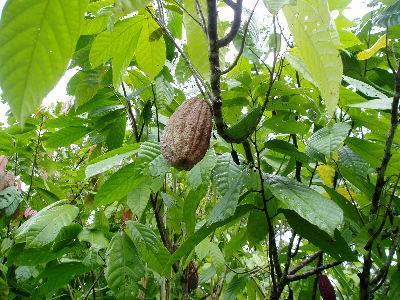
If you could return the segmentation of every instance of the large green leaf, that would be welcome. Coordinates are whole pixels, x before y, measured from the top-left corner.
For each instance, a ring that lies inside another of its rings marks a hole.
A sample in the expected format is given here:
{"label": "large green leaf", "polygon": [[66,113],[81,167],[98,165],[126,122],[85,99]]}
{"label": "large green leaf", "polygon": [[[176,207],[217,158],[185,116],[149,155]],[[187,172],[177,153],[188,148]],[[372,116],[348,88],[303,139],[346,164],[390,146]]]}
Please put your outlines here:
{"label": "large green leaf", "polygon": [[118,300],[127,300],[136,299],[140,289],[139,282],[144,274],[144,267],[140,259],[136,248],[132,241],[125,233],[117,232],[112,239],[109,247],[106,253],[106,268],[105,277],[109,286]]}
{"label": "large green leaf", "polygon": [[92,45],[89,58],[92,67],[96,67],[112,58],[113,76],[113,84],[117,89],[122,79],[122,75],[130,63],[136,51],[139,38],[143,28],[143,22],[144,18],[143,15],[137,15],[117,23],[114,27],[112,32],[108,31],[103,32],[97,36]]}
{"label": "large green leaf", "polygon": [[115,156],[112,156],[91,164],[86,167],[85,172],[86,178],[88,178],[107,171],[119,165],[126,159],[130,157],[135,154],[138,150],[132,150],[125,152],[118,152],[123,149],[125,150],[132,149],[132,147],[121,147],[118,151]]}
{"label": "large green leaf", "polygon": [[125,166],[124,166],[110,177],[99,190],[95,197],[95,202],[97,206],[106,205],[113,203],[114,201],[118,201],[127,196],[129,192],[142,183],[146,179],[141,175],[141,171],[134,162],[130,164]]}
{"label": "large green leaf", "polygon": [[343,76],[343,80],[347,82],[350,85],[355,88],[360,92],[365,95],[372,98],[385,99],[387,98],[387,96],[370,85],[366,83],[356,79],[347,76]]}
{"label": "large green leaf", "polygon": [[327,126],[317,131],[311,136],[307,142],[307,147],[305,151],[309,156],[318,159],[322,159],[322,160],[326,157],[330,157],[332,153],[340,147],[343,143],[347,136],[349,131],[351,128],[349,124],[345,123],[335,123]]}
{"label": "large green leaf", "polygon": [[38,214],[34,216],[20,226],[17,231],[15,239],[17,243],[26,243],[26,247],[39,247],[44,246],[50,243],[55,239],[62,228],[72,223],[72,222],[77,216],[79,212],[78,208],[70,204],[56,205],[52,204],[38,212]]}
{"label": "large green leaf", "polygon": [[3,10],[0,23],[0,85],[3,91],[3,97],[9,104],[14,114],[19,121],[23,122],[26,117],[33,112],[47,94],[55,85],[66,69],[78,39],[83,21],[84,12],[88,2],[87,0],[13,0],[7,2]]}
{"label": "large green leaf", "polygon": [[143,22],[143,27],[139,39],[135,55],[137,63],[140,69],[146,73],[149,77],[153,78],[160,72],[163,67],[165,63],[166,57],[166,49],[165,42],[163,37],[162,30],[158,26],[156,22],[152,19],[150,15],[146,15]]}
{"label": "large green leaf", "polygon": [[141,255],[141,256],[146,263],[148,263],[149,267],[161,274],[166,274],[164,268],[169,259],[170,254],[161,241],[157,236],[152,229],[145,225],[135,221],[128,221],[127,224],[127,233],[131,238]]}
{"label": "large green leaf", "polygon": [[46,267],[39,276],[43,283],[34,293],[34,297],[32,297],[37,299],[39,295],[51,295],[50,293],[55,291],[60,288],[66,285],[73,277],[90,271],[90,269],[81,262],[66,262],[62,263],[56,263],[47,265]]}
{"label": "large green leaf", "polygon": [[48,138],[46,142],[46,146],[50,148],[56,148],[64,146],[68,146],[74,142],[81,138],[90,132],[91,130],[90,128],[83,126],[70,126],[61,129],[53,133],[48,134]]}
{"label": "large green leaf", "polygon": [[195,250],[199,260],[202,261],[205,257],[210,257],[213,264],[218,274],[221,274],[225,269],[225,260],[223,254],[217,244],[206,239],[204,239],[200,244],[196,246]]}
{"label": "large green leaf", "polygon": [[210,71],[209,67],[208,52],[208,43],[207,38],[205,33],[197,22],[190,17],[193,16],[198,20],[199,20],[197,13],[195,0],[185,0],[184,5],[185,9],[192,15],[190,16],[184,12],[183,16],[183,20],[186,31],[186,36],[187,52],[190,59],[195,69],[199,71],[202,76],[207,77]]}
{"label": "large green leaf", "polygon": [[[343,67],[337,47],[339,43],[338,35],[336,30],[332,25],[327,1],[313,0],[296,0],[297,6],[285,6],[283,9],[290,29],[294,37],[297,48],[293,53],[304,63],[307,71],[307,76],[311,76],[319,90],[327,108],[328,113],[332,115],[335,109],[339,99],[339,89],[342,77]],[[304,71],[299,68],[299,72]]]}
{"label": "large green leaf", "polygon": [[336,259],[341,260],[352,261],[356,261],[357,257],[343,238],[338,230],[336,229],[332,237],[325,232],[321,230],[316,226],[308,222],[302,218],[294,212],[290,210],[284,210],[284,214],[289,224],[295,231],[298,234],[316,246]]}
{"label": "large green leaf", "polygon": [[274,175],[265,174],[265,179],[268,187],[274,196],[280,200],[285,205],[287,209],[295,211],[301,217],[310,223],[315,225],[322,230],[333,236],[334,231],[343,221],[343,212],[339,206],[334,202],[324,197],[319,193],[303,184],[291,179],[285,177]]}

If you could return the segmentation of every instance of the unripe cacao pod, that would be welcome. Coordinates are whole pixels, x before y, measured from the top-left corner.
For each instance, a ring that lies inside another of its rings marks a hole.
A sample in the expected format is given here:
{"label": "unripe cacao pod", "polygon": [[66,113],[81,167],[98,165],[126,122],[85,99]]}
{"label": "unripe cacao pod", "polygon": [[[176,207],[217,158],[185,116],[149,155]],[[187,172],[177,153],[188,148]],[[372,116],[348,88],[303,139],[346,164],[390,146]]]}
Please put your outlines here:
{"label": "unripe cacao pod", "polygon": [[323,300],[335,300],[336,298],[336,296],[334,288],[329,279],[326,275],[319,274],[318,277],[318,281],[320,293]]}
{"label": "unripe cacao pod", "polygon": [[212,115],[210,106],[206,101],[198,99],[191,99],[186,101],[176,109],[170,118],[169,122],[164,131],[160,142],[161,152],[164,157],[170,164],[178,169],[190,170],[196,164],[204,157],[209,147],[212,128]]}

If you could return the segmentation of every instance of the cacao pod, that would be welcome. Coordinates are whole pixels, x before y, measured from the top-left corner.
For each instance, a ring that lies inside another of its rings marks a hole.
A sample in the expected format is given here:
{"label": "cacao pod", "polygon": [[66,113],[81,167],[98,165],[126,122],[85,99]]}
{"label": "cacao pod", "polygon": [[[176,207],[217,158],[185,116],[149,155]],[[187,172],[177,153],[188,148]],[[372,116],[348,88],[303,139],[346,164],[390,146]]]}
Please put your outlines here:
{"label": "cacao pod", "polygon": [[197,289],[198,285],[199,278],[198,275],[198,269],[194,262],[192,261],[191,260],[186,268],[185,267],[184,273],[185,289],[188,294],[196,289]]}
{"label": "cacao pod", "polygon": [[176,109],[170,118],[169,122],[164,131],[160,142],[161,152],[164,157],[170,164],[178,169],[190,170],[196,164],[204,157],[209,147],[212,128],[212,115],[210,106],[206,101],[198,99],[191,99],[186,101]]}
{"label": "cacao pod", "polygon": [[329,279],[326,275],[319,274],[318,277],[318,281],[320,293],[323,300],[335,300],[336,298],[336,296],[334,288]]}

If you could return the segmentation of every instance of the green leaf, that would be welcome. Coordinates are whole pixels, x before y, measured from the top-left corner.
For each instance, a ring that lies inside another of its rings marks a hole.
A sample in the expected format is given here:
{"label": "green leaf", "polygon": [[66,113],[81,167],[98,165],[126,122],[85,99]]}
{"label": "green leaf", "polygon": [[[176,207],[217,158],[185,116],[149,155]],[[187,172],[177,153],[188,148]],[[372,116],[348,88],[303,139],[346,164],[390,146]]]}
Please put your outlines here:
{"label": "green leaf", "polygon": [[91,247],[97,251],[101,249],[106,249],[109,245],[109,241],[105,236],[103,232],[98,230],[91,230],[83,229],[85,230],[81,231],[78,237],[80,241],[84,241],[90,243]]}
{"label": "green leaf", "polygon": [[225,153],[217,157],[217,161],[215,167],[213,171],[213,181],[215,182],[217,190],[220,195],[225,195],[232,186],[237,186],[237,179],[241,174],[241,169],[233,160],[230,153]]}
{"label": "green leaf", "polygon": [[247,137],[253,132],[259,121],[261,117],[262,111],[261,107],[257,106],[253,108],[250,111],[240,119],[233,125],[227,130],[227,134],[235,138],[235,139],[242,140]]}
{"label": "green leaf", "polygon": [[294,230],[298,234],[331,256],[338,260],[355,261],[357,260],[357,256],[354,254],[349,246],[343,238],[340,233],[337,229],[334,230],[334,234],[332,237],[325,232],[319,229],[317,226],[313,225],[302,218],[294,212],[289,210],[283,210],[284,214],[289,224]]}
{"label": "green leaf", "polygon": [[115,24],[112,32],[108,31],[103,32],[97,36],[92,45],[89,57],[90,62],[93,68],[94,68],[104,63],[112,58],[113,85],[117,89],[122,79],[122,75],[131,62],[137,48],[139,38],[142,32],[144,19],[143,15],[138,15],[133,17],[125,19]]}
{"label": "green leaf", "polygon": [[48,295],[52,292],[64,286],[76,276],[89,272],[91,270],[81,262],[65,262],[63,263],[56,263],[48,264],[39,276],[39,278],[44,284],[39,287],[39,289],[34,292],[33,298],[38,299],[38,295]]}
{"label": "green leaf", "polygon": [[9,104],[13,113],[22,124],[26,117],[31,114],[55,85],[66,69],[80,34],[84,13],[88,0],[61,0],[57,1],[47,0],[40,1],[34,0],[14,0],[7,2],[3,10],[0,25],[0,59],[2,63],[0,67],[0,83],[3,93],[3,97]]}
{"label": "green leaf", "polygon": [[[192,15],[190,16],[186,13],[183,14],[183,20],[186,31],[186,38],[187,52],[190,59],[194,67],[199,73],[207,78],[210,71],[209,67],[208,50],[208,43],[206,35],[200,26],[191,16],[193,16],[199,20],[197,16],[196,4],[195,0],[185,0],[184,5],[185,9]],[[207,9],[204,6],[203,9]]]}
{"label": "green leaf", "polygon": [[222,221],[211,224],[206,224],[204,225],[192,235],[182,243],[180,247],[176,250],[170,258],[167,266],[172,266],[175,262],[183,257],[186,257],[195,247],[197,245],[203,240],[210,234],[218,228],[227,224],[241,217],[245,214],[252,209],[252,206],[246,205],[238,206],[234,215]]}
{"label": "green leaf", "polygon": [[67,246],[70,245],[74,244],[76,238],[81,231],[82,230],[82,226],[78,224],[74,223],[69,225],[62,228],[55,239],[51,249],[54,252],[58,251]]}
{"label": "green leaf", "polygon": [[150,78],[154,78],[162,69],[165,63],[166,57],[166,47],[161,28],[157,24],[151,17],[150,15],[146,15],[143,22],[143,27],[139,39],[138,44],[135,55],[137,63],[140,69],[146,73]]}
{"label": "green leaf", "polygon": [[334,123],[327,126],[317,131],[311,136],[307,142],[307,146],[305,152],[311,157],[322,160],[326,157],[330,157],[334,151],[338,149],[342,145],[346,138],[351,128],[349,124],[345,123]]}
{"label": "green leaf", "polygon": [[254,245],[261,241],[265,240],[266,237],[269,230],[268,227],[267,220],[264,212],[257,210],[252,210],[249,215],[249,217],[247,223],[247,238],[251,245]]}
{"label": "green leaf", "polygon": [[127,235],[131,238],[135,245],[138,249],[144,261],[148,263],[149,267],[161,274],[167,275],[169,273],[164,270],[165,266],[168,262],[170,255],[169,251],[165,247],[157,236],[152,229],[145,225],[135,221],[130,221],[126,223],[127,227]]}
{"label": "green leaf", "polygon": [[240,195],[241,186],[243,182],[243,176],[240,176],[234,184],[230,186],[226,192],[222,197],[216,204],[210,214],[207,220],[207,224],[211,225],[212,224],[217,222],[222,221],[234,215],[238,202]]}
{"label": "green leaf", "polygon": [[[318,88],[325,103],[329,115],[333,114],[339,99],[339,89],[342,77],[343,70],[342,63],[337,47],[339,43],[339,39],[337,31],[332,25],[327,1],[311,0],[296,0],[296,6],[285,6],[283,10],[297,47],[294,53],[304,64],[306,71],[305,77],[311,77]],[[303,68],[298,70],[302,72]]]}
{"label": "green leaf", "polygon": [[247,283],[249,279],[249,276],[241,275],[236,273],[224,290],[224,294],[223,300],[232,300],[237,299],[237,296],[240,295],[243,290],[244,290]]}
{"label": "green leaf", "polygon": [[91,129],[87,127],[83,126],[70,126],[61,129],[53,133],[48,134],[48,138],[46,142],[46,146],[50,148],[56,148],[66,146],[68,146],[74,142],[78,140],[90,132],[91,132]]}
{"label": "green leaf", "polygon": [[295,211],[301,217],[322,230],[333,236],[334,231],[343,221],[343,212],[337,204],[323,196],[314,190],[294,180],[284,177],[275,175],[265,174],[265,179],[268,187],[274,196],[284,204],[287,209]]}
{"label": "green leaf", "polygon": [[95,202],[96,206],[107,205],[120,200],[128,195],[128,193],[141,184],[145,179],[141,174],[139,169],[135,163],[132,163],[123,167],[111,176],[103,185],[98,192],[95,197]]}
{"label": "green leaf", "polygon": [[150,186],[147,182],[143,182],[137,186],[131,191],[128,193],[127,198],[127,205],[132,211],[140,219],[149,201],[149,199],[151,192],[151,188]]}
{"label": "green leaf", "polygon": [[373,21],[374,24],[383,27],[391,27],[400,24],[400,1],[396,1],[396,2],[381,13],[376,16]]}
{"label": "green leaf", "polygon": [[274,151],[294,158],[299,161],[304,163],[308,163],[309,159],[307,155],[301,152],[292,144],[283,140],[275,139],[274,140],[270,140],[265,143],[266,148],[267,148]]}
{"label": "green leaf", "polygon": [[121,164],[122,162],[136,153],[137,153],[137,150],[132,150],[125,152],[118,152],[120,151],[124,149],[124,150],[128,150],[127,147],[121,147],[116,155],[97,162],[89,165],[86,167],[85,172],[86,178],[90,178],[91,177],[107,171]]}
{"label": "green leaf", "polygon": [[17,243],[26,243],[26,247],[30,248],[43,246],[48,244],[55,240],[61,229],[65,226],[69,225],[77,216],[79,212],[78,208],[70,204],[58,205],[52,204],[38,212],[38,214],[34,216],[21,225],[17,230],[15,239]]}
{"label": "green leaf", "polygon": [[140,289],[139,284],[140,279],[144,276],[144,267],[139,257],[136,247],[126,234],[121,232],[117,232],[112,239],[106,253],[106,268],[105,277],[109,286],[113,292],[116,299],[121,300],[125,300],[136,299]]}
{"label": "green leaf", "polygon": [[350,85],[355,88],[360,92],[365,95],[372,98],[386,99],[387,97],[386,95],[379,91],[375,88],[368,84],[359,80],[347,76],[343,76],[343,80],[347,82]]}
{"label": "green leaf", "polygon": [[210,257],[213,264],[218,274],[221,274],[225,269],[225,260],[223,254],[219,248],[217,244],[205,239],[203,241],[196,246],[195,250],[199,260],[202,261],[205,257]]}
{"label": "green leaf", "polygon": [[354,107],[367,109],[386,110],[391,110],[392,106],[392,99],[388,97],[380,99],[374,99],[367,101],[362,102],[348,105],[350,107]]}
{"label": "green leaf", "polygon": [[10,216],[15,212],[18,207],[20,202],[22,201],[22,197],[20,193],[17,189],[16,187],[12,186],[4,189],[0,191],[0,210],[3,210],[6,216]]}

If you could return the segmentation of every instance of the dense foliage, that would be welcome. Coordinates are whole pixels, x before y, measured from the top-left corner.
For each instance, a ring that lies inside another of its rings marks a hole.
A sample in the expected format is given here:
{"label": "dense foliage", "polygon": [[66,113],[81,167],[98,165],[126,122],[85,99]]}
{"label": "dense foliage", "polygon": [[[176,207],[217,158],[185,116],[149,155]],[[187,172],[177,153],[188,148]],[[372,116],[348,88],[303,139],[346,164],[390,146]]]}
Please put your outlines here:
{"label": "dense foliage", "polygon": [[[400,299],[400,204],[399,191],[400,169],[400,133],[397,128],[400,91],[399,46],[400,0],[371,0],[368,14],[352,21],[343,13],[351,0],[266,0],[262,1],[224,0],[7,0],[0,21],[0,84],[3,102],[10,106],[6,121],[0,128],[0,299],[318,299]],[[160,151],[160,139],[170,116],[185,99],[203,98],[212,105],[213,127],[210,146],[204,158],[190,170],[178,170],[168,165]],[[40,105],[68,68],[73,75],[66,87],[72,101],[50,99],[51,105]]]}

